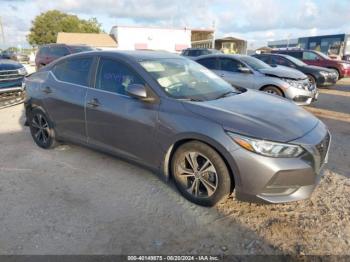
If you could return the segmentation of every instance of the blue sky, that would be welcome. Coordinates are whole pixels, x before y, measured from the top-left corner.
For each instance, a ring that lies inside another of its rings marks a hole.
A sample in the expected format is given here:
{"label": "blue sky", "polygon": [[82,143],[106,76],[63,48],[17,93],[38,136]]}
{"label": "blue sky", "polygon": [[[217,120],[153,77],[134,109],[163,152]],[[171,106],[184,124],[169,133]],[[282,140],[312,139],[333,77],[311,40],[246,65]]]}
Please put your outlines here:
{"label": "blue sky", "polygon": [[26,40],[33,18],[42,12],[52,9],[56,9],[76,15],[83,18],[96,17],[107,33],[113,25],[134,25],[203,28],[212,27],[215,20],[216,36],[234,36],[248,40],[248,48],[255,48],[266,44],[268,40],[274,40],[324,34],[350,33],[350,0],[296,0],[292,1],[274,0],[163,0],[61,0],[57,1],[43,0],[0,0],[0,15],[2,19],[5,35],[5,44],[0,37],[0,47],[9,46],[28,46]]}

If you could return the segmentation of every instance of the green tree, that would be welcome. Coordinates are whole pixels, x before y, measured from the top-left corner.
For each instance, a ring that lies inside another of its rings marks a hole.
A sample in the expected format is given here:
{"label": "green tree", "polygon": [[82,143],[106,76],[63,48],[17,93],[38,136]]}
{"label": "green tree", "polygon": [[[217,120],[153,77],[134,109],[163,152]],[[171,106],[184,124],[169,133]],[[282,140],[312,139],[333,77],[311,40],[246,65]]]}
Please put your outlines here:
{"label": "green tree", "polygon": [[32,26],[29,33],[27,37],[28,42],[33,46],[51,43],[56,43],[58,32],[93,33],[98,33],[102,32],[101,25],[96,18],[92,18],[87,20],[79,19],[76,15],[72,15],[61,12],[57,10],[51,10],[37,16],[32,22]]}

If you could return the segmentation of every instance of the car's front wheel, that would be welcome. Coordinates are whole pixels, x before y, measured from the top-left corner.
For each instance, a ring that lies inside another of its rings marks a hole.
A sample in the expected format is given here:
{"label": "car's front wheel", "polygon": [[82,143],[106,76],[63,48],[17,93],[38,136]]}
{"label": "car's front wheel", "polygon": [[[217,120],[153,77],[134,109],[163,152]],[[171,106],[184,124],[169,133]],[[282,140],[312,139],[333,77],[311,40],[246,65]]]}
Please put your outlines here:
{"label": "car's front wheel", "polygon": [[55,134],[52,123],[51,122],[43,111],[39,109],[34,109],[31,113],[29,118],[29,125],[31,134],[33,139],[38,146],[45,149],[53,148],[56,145]]}
{"label": "car's front wheel", "polygon": [[267,93],[279,96],[283,96],[283,92],[277,87],[273,86],[267,86],[263,88],[262,91]]}
{"label": "car's front wheel", "polygon": [[222,200],[230,194],[231,186],[231,178],[226,165],[222,158],[213,148],[203,143],[197,141],[193,141],[184,144],[177,149],[172,159],[172,173],[177,187],[184,197],[197,204],[205,206],[212,206]]}

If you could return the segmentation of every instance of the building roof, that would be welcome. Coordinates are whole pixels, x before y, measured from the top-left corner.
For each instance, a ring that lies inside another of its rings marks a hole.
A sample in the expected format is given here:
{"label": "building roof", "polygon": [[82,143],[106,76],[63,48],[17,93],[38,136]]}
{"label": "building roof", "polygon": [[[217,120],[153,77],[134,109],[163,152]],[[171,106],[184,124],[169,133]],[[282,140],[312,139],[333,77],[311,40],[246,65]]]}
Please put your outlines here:
{"label": "building roof", "polygon": [[114,27],[115,28],[132,28],[149,29],[155,29],[172,30],[186,30],[200,32],[214,32],[215,30],[211,28],[199,28],[181,27],[173,27],[149,26],[143,26],[125,25],[116,25],[112,27],[112,31]]}
{"label": "building roof", "polygon": [[103,33],[71,33],[59,32],[57,38],[57,43],[72,44],[70,45],[79,44],[83,44],[88,45],[94,47],[117,47],[117,43],[116,42],[110,35]]}
{"label": "building roof", "polygon": [[215,41],[222,42],[228,41],[226,42],[233,41],[242,41],[246,42],[246,40],[241,39],[234,37],[226,37],[222,38],[216,38]]}

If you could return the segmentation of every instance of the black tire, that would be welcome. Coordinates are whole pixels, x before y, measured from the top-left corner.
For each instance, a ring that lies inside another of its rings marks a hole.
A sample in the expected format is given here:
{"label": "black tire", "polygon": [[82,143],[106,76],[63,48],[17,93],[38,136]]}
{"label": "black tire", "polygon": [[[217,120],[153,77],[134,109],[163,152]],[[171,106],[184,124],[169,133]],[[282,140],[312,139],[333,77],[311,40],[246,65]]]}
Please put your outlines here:
{"label": "black tire", "polygon": [[263,88],[262,91],[267,93],[279,96],[283,96],[282,97],[284,96],[283,93],[278,87],[274,86],[267,86]]}
{"label": "black tire", "polygon": [[307,76],[310,82],[316,87],[317,87],[317,83],[316,78],[312,75],[308,74]]}
{"label": "black tire", "polygon": [[[179,147],[172,158],[171,165],[171,170],[176,186],[183,196],[190,201],[196,204],[204,206],[212,206],[224,199],[228,197],[231,191],[231,178],[227,167],[224,161],[218,153],[211,147],[203,143],[197,141],[193,141],[184,144]],[[198,165],[196,174],[192,176],[189,171],[194,170],[191,168],[192,164],[187,160],[190,159],[196,159],[195,161]],[[197,171],[202,167],[204,171]],[[199,155],[195,155],[196,152]],[[206,167],[205,163],[208,163]]]}
{"label": "black tire", "polygon": [[32,137],[35,143],[40,147],[45,149],[49,149],[54,147],[58,144],[57,143],[55,139],[55,134],[52,123],[47,116],[42,110],[38,109],[34,109],[30,114],[29,119],[29,126]]}

